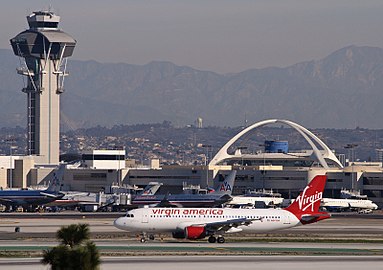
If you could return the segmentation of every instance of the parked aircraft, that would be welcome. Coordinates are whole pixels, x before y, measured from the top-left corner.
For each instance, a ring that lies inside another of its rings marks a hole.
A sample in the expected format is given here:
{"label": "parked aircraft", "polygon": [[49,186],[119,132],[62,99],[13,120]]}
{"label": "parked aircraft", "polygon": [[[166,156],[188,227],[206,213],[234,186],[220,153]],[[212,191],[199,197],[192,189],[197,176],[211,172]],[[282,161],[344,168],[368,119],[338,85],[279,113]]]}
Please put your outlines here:
{"label": "parked aircraft", "polygon": [[322,200],[321,207],[324,207],[326,210],[331,211],[357,211],[359,212],[365,210],[377,210],[378,208],[377,204],[376,204],[370,200],[366,199],[339,199],[327,198],[323,198]]}
{"label": "parked aircraft", "polygon": [[57,184],[59,180],[62,176],[64,172],[65,166],[60,166],[57,171],[53,175],[53,180],[50,184],[48,188],[44,190],[27,189],[15,190],[0,190],[0,204],[4,205],[8,208],[21,206],[25,209],[32,209],[56,200],[62,198],[64,194],[56,190]]}
{"label": "parked aircraft", "polygon": [[187,207],[185,206],[194,207],[210,207],[219,206],[231,200],[231,195],[236,175],[236,171],[232,171],[222,182],[218,181],[215,186],[213,192],[206,194],[168,194],[164,195],[142,196],[134,196],[132,200],[132,205],[152,205],[156,207]]}
{"label": "parked aircraft", "polygon": [[[119,193],[115,194],[106,194],[102,192],[97,193],[93,192],[69,191],[63,191],[64,195],[62,198],[48,204],[47,205],[51,207],[78,207],[86,212],[86,209],[93,209],[98,210],[114,204],[118,199]],[[139,192],[137,196],[151,196],[155,194],[158,190],[162,184],[157,182],[150,182],[143,190]]]}
{"label": "parked aircraft", "polygon": [[232,207],[247,205],[251,206],[255,206],[258,204],[263,204],[265,208],[266,207],[273,207],[282,205],[284,199],[281,195],[280,193],[275,193],[271,191],[260,191],[256,192],[250,192],[244,195],[237,196],[233,196],[233,199],[229,202],[226,204],[229,206],[234,206]]}
{"label": "parked aircraft", "polygon": [[[316,222],[331,217],[327,212],[320,212],[319,208],[323,193],[326,181],[326,176],[316,176],[305,188],[291,205],[284,209],[254,209],[212,208],[143,208],[131,210],[127,212],[126,216],[118,218],[114,222],[114,226],[120,229],[132,232],[151,233],[163,233],[167,232],[172,233],[173,237],[193,240],[208,237],[208,242],[213,243],[215,242],[222,243],[226,242],[222,234],[229,233],[242,232],[250,232],[261,233],[284,229]],[[145,242],[145,237],[140,240]]]}

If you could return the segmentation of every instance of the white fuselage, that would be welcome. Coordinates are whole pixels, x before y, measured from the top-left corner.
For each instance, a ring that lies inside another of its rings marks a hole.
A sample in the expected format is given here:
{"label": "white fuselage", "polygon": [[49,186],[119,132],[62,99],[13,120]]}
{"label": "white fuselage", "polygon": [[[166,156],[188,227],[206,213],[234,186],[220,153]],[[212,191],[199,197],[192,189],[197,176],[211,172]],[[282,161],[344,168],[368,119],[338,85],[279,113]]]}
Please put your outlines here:
{"label": "white fuselage", "polygon": [[118,218],[114,223],[117,228],[133,232],[148,232],[153,233],[168,232],[172,232],[183,229],[189,226],[202,226],[206,224],[210,224],[216,222],[222,222],[244,218],[253,219],[249,225],[241,225],[226,232],[228,233],[241,231],[256,232],[261,233],[293,227],[301,224],[297,217],[288,211],[280,209],[242,209],[220,208],[140,208],[128,212],[126,216]]}
{"label": "white fuselage", "polygon": [[369,209],[374,210],[378,209],[378,206],[370,200],[354,199],[339,199],[327,198],[323,198],[321,204],[322,207],[336,207],[343,208],[364,209]]}

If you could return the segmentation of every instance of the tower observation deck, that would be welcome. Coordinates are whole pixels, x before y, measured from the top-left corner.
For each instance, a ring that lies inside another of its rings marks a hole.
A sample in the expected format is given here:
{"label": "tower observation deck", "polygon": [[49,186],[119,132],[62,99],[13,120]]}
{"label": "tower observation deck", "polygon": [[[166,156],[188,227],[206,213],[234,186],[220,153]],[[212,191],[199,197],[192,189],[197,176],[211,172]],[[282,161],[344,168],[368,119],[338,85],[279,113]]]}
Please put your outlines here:
{"label": "tower observation deck", "polygon": [[73,54],[76,42],[72,37],[59,29],[58,26],[61,18],[50,11],[37,11],[26,17],[29,25],[29,29],[20,33],[15,37],[10,40],[14,54],[20,57],[21,67],[17,68],[17,73],[26,77],[24,88],[21,90],[27,94],[28,134],[28,155],[35,155],[37,164],[59,164],[59,132],[60,124],[59,120],[60,112],[60,96],[64,91],[64,80],[67,75],[66,70],[67,62],[67,58]]}

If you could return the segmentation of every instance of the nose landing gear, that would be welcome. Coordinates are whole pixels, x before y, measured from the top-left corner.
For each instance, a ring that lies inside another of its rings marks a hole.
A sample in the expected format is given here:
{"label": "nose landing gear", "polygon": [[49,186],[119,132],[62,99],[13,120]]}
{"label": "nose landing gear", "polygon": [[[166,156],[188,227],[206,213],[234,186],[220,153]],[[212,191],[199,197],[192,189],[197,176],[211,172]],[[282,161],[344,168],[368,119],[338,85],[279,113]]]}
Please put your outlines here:
{"label": "nose landing gear", "polygon": [[[140,241],[141,243],[145,243],[147,240],[147,235],[146,233],[142,233],[141,235],[140,233]],[[156,238],[155,237],[153,234],[149,234],[148,239],[152,241]]]}

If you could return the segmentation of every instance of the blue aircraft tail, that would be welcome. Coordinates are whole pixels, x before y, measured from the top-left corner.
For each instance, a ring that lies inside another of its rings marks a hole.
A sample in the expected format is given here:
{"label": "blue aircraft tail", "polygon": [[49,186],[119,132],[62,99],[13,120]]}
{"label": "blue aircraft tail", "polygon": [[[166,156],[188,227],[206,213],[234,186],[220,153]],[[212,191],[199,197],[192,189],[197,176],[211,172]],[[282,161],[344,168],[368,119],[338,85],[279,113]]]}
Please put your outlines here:
{"label": "blue aircraft tail", "polygon": [[222,195],[226,194],[231,195],[232,193],[235,180],[237,171],[236,170],[232,170],[229,175],[227,175],[224,179],[220,181],[218,179],[218,181],[214,187],[214,189],[213,193],[216,194],[222,194]]}
{"label": "blue aircraft tail", "polygon": [[63,183],[63,179],[66,166],[66,164],[60,164],[58,168],[53,172],[53,176],[51,180],[49,181],[49,185],[47,189],[47,191],[50,191],[59,192],[61,188],[61,184]]}

